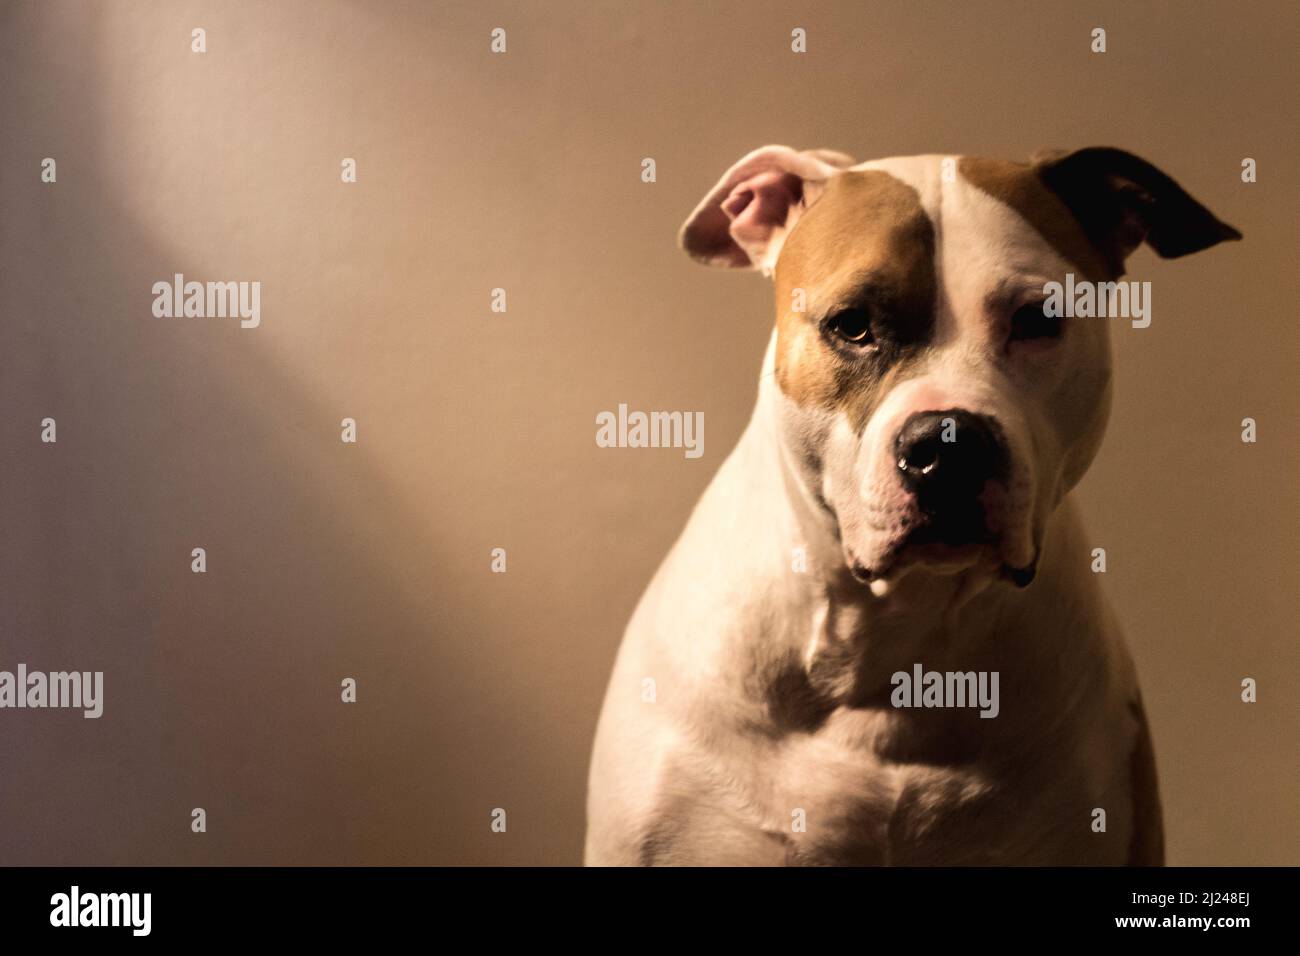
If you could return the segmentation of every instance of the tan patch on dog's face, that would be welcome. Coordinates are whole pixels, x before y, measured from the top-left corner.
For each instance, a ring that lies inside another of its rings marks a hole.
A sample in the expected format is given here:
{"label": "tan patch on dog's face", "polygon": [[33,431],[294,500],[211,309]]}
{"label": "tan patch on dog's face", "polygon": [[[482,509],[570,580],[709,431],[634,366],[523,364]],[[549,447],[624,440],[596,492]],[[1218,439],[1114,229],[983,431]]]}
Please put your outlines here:
{"label": "tan patch on dog's face", "polygon": [[[909,357],[920,352],[933,327],[936,297],[935,230],[915,189],[882,170],[847,171],[830,180],[823,195],[799,221],[782,250],[774,272],[778,334],[774,376],[783,393],[801,406],[843,411],[859,432],[883,394],[906,375]],[[826,320],[845,309],[868,309],[875,345],[864,349],[838,340],[824,331]],[[804,290],[806,311],[794,311],[795,290]]]}
{"label": "tan patch on dog's face", "polygon": [[1081,273],[1092,281],[1117,278],[1068,208],[1041,180],[1032,165],[1002,160],[963,156],[958,162],[958,172],[970,183],[1015,211],[1047,241],[1063,258],[1079,267]]}

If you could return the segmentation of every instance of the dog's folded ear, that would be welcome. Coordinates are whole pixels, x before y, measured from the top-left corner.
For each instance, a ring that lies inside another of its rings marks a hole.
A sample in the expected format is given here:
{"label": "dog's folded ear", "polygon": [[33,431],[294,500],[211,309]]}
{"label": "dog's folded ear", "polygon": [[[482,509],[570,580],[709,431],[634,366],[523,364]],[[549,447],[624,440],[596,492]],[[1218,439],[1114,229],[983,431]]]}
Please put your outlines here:
{"label": "dog's folded ear", "polygon": [[1143,240],[1164,258],[1173,258],[1199,251],[1223,241],[1242,239],[1241,233],[1218,218],[1186,192],[1172,178],[1138,156],[1116,148],[1093,147],[1072,151],[1038,151],[1031,160],[1040,180],[1066,204],[1117,275],[1122,274],[1124,260]]}
{"label": "dog's folded ear", "polygon": [[678,243],[694,259],[705,264],[736,268],[757,268],[770,275],[785,237],[805,209],[817,198],[825,181],[856,162],[849,156],[829,150],[797,151],[785,146],[769,145],[749,153],[729,169],[683,224]]}

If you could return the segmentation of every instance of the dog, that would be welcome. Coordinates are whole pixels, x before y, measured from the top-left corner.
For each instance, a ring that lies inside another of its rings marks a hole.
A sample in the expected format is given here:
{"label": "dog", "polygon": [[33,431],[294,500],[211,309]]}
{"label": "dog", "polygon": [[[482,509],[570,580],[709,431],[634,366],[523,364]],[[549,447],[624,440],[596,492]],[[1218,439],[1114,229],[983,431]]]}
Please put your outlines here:
{"label": "dog", "polygon": [[[1053,315],[1043,291],[1051,282],[1114,283],[1141,242],[1168,259],[1241,238],[1159,169],[1129,152],[1103,147],[1036,153],[1029,163],[930,155],[858,163],[839,152],[767,146],[742,157],[702,201],[681,229],[680,244],[699,263],[761,271],[774,281],[775,317],[752,418],[640,601],[626,630],[599,719],[590,770],[585,861],[590,865],[1162,865],[1164,839],[1153,749],[1132,660],[1096,580],[1093,550],[1069,494],[1095,457],[1110,413],[1110,318]],[[990,684],[999,700],[978,710],[969,705],[978,675],[982,704]]]}

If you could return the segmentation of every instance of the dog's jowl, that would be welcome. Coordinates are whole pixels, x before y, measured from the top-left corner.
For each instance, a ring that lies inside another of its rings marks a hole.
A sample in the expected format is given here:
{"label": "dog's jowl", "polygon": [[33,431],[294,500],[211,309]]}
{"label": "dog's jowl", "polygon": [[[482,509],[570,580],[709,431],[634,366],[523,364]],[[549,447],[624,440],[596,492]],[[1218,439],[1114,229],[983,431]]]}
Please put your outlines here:
{"label": "dog's jowl", "polygon": [[933,155],[858,163],[840,152],[764,147],[733,165],[689,217],[679,238],[687,254],[704,264],[759,270],[773,278],[775,316],[751,423],[709,487],[628,624],[605,700],[591,766],[586,854],[593,864],[1153,864],[1163,862],[1163,836],[1152,746],[1131,658],[1088,564],[1091,547],[1070,496],[1101,444],[1111,402],[1111,328],[1148,335],[1150,291],[1129,323],[1114,323],[1104,310],[1059,308],[1046,302],[1055,287],[1115,289],[1129,255],[1143,242],[1168,259],[1241,237],[1158,169],[1134,155],[1109,147],[1040,154],[1028,163]]}

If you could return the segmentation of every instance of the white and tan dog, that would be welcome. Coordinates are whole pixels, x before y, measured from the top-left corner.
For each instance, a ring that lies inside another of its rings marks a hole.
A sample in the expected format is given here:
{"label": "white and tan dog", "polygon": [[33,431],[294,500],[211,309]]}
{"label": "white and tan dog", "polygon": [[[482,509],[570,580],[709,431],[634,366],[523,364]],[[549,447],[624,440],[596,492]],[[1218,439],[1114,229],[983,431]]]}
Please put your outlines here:
{"label": "white and tan dog", "polygon": [[[1111,386],[1109,318],[1053,317],[1043,307],[1045,286],[1072,273],[1079,281],[1112,282],[1141,241],[1171,258],[1240,237],[1159,170],[1128,152],[1099,148],[1037,156],[1030,164],[932,155],[855,164],[840,153],[773,147],[756,150],[731,168],[684,225],[680,241],[691,257],[710,264],[761,269],[775,278],[776,319],[752,420],[650,585],[628,626],[604,704],[591,765],[586,856],[589,864],[1157,864],[1163,862],[1163,837],[1153,755],[1133,666],[1091,570],[1091,549],[1069,495],[1097,452],[1108,417]],[[995,675],[1000,698],[991,715],[937,694],[938,706],[912,707],[896,675]]]}

